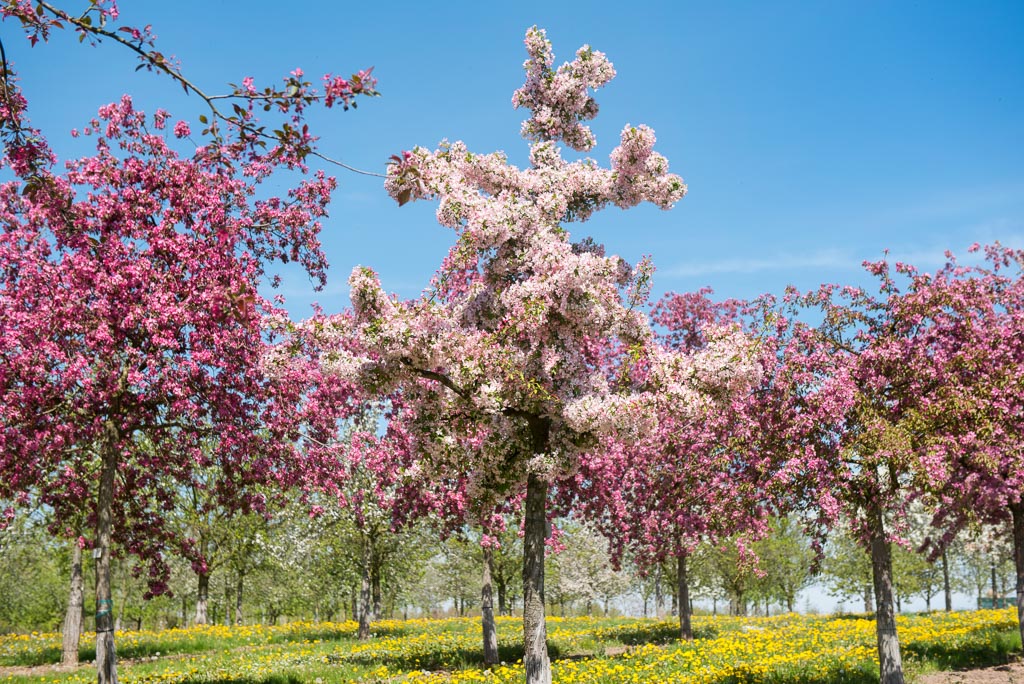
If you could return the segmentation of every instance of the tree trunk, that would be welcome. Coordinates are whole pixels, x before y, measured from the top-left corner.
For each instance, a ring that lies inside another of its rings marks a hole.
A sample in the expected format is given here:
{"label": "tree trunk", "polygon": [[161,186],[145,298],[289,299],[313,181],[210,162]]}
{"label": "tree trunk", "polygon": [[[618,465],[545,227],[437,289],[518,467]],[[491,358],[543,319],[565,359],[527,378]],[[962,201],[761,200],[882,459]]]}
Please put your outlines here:
{"label": "tree trunk", "polygon": [[381,587],[381,560],[380,556],[373,548],[374,544],[371,544],[371,586],[372,608],[374,619],[380,618],[383,613],[383,607]]}
{"label": "tree trunk", "polygon": [[864,584],[864,611],[869,614],[874,612],[874,597],[872,584]]}
{"label": "tree trunk", "polygon": [[208,624],[209,579],[209,572],[200,572],[198,575],[198,583],[197,598],[194,623],[197,625],[204,625]]}
{"label": "tree trunk", "polygon": [[113,421],[108,421],[102,455],[102,464],[98,497],[96,539],[96,613],[95,618],[96,640],[96,664],[99,684],[117,684],[117,679],[111,584],[111,556],[114,492],[120,439]]}
{"label": "tree trunk", "polygon": [[677,581],[678,609],[680,632],[680,638],[684,640],[693,640],[687,570],[687,555],[685,551],[680,550],[677,560]]}
{"label": "tree trunk", "polygon": [[508,605],[507,596],[507,590],[506,583],[501,575],[498,575],[495,579],[495,584],[497,592],[498,614],[501,615],[510,615],[511,613]]}
{"label": "tree trunk", "polygon": [[943,585],[945,605],[945,612],[952,612],[952,596],[947,552],[944,548],[941,557],[943,576]]}
{"label": "tree trunk", "polygon": [[364,546],[361,573],[361,581],[359,595],[358,640],[367,640],[370,635],[370,624],[372,620],[371,587],[371,552],[369,543],[364,541]]}
{"label": "tree trunk", "polygon": [[70,587],[67,612],[63,623],[62,650],[62,665],[66,667],[74,667],[78,665],[78,655],[83,615],[84,597],[82,565],[82,550],[76,538],[73,544],[72,551]]}
{"label": "tree trunk", "polygon": [[[527,684],[551,684],[551,672],[546,640],[544,592],[544,567],[546,528],[546,504],[548,483],[535,473],[529,473],[528,478],[525,505],[523,582],[524,600],[524,660]],[[546,442],[547,426],[544,426],[544,441]],[[544,453],[535,448],[534,453]]]}
{"label": "tree trunk", "polygon": [[1024,644],[1024,498],[1011,505],[1013,533],[1013,545],[1016,576],[1016,601],[1018,620],[1018,626],[1022,642]]}
{"label": "tree trunk", "polygon": [[493,556],[491,547],[486,545],[483,549],[483,571],[481,595],[481,609],[484,664],[488,666],[496,665],[499,661],[497,633],[493,610],[492,587]]}
{"label": "tree trunk", "polygon": [[881,512],[877,509],[872,511],[869,522],[873,581],[877,608],[876,619],[876,629],[880,668],[880,684],[903,684],[904,680],[901,659],[900,646],[895,622],[891,553],[890,544],[885,535]]}
{"label": "tree trunk", "polygon": [[243,599],[244,577],[244,573],[240,570],[237,577],[235,599],[236,603],[235,608],[235,624],[240,625],[244,624],[243,613]]}

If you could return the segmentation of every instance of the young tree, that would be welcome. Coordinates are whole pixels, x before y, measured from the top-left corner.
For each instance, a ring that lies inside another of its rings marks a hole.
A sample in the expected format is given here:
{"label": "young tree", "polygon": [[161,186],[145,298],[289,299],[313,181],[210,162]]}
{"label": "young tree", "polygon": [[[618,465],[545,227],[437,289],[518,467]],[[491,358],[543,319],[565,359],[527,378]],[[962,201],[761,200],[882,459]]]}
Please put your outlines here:
{"label": "young tree", "polygon": [[[652,428],[648,408],[656,402],[624,371],[621,382],[610,382],[582,350],[587,341],[620,337],[639,363],[647,363],[646,385],[665,387],[658,400],[688,404],[701,398],[693,379],[704,371],[720,373],[722,382],[743,382],[744,365],[697,367],[647,345],[651,333],[636,305],[642,302],[650,271],[645,265],[632,272],[619,257],[607,257],[584,244],[573,245],[562,222],[583,220],[610,204],[628,208],[646,200],[668,209],[686,190],[680,178],[668,173],[667,160],[652,151],[655,135],[646,127],[627,126],[606,170],[589,160],[566,162],[555,142],[588,151],[596,142],[583,121],[595,116],[598,107],[587,91],[607,83],[615,73],[605,55],[584,46],[573,61],[553,70],[553,54],[543,32],[535,28],[527,32],[527,82],[514,96],[515,105],[533,110],[522,131],[533,142],[530,169],[510,167],[502,154],[474,154],[458,141],[431,152],[419,147],[394,159],[385,188],[400,202],[437,197],[439,221],[459,236],[436,277],[434,292],[414,302],[397,302],[384,293],[373,270],[358,266],[350,278],[354,317],[335,320],[324,332],[339,339],[336,352],[324,360],[368,389],[384,396],[400,388],[405,402],[418,407],[411,441],[424,471],[444,477],[466,472],[469,497],[481,492],[506,496],[525,489],[524,558],[523,572],[525,664],[529,683],[551,682],[544,618],[544,547],[548,491],[553,483],[573,472],[600,434],[644,434]],[[481,433],[480,426],[487,428],[477,449],[467,453],[451,435]],[[721,363],[734,355],[722,352]]]}

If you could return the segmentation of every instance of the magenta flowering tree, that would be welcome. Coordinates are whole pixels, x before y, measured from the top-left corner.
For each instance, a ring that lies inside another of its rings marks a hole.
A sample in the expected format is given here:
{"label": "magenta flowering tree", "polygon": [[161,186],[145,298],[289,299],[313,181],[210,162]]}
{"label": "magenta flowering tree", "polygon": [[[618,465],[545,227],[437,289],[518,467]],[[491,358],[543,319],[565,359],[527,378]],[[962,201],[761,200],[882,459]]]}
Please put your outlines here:
{"label": "magenta flowering tree", "polygon": [[[551,48],[542,30],[527,31],[527,83],[514,94],[514,105],[532,110],[522,132],[532,143],[529,169],[516,169],[500,154],[474,154],[458,141],[432,152],[419,147],[392,160],[385,188],[401,203],[415,199],[438,199],[438,222],[455,231],[457,239],[437,275],[433,294],[403,303],[385,295],[372,269],[357,266],[350,279],[354,318],[342,317],[323,334],[338,338],[337,351],[324,359],[373,393],[387,394],[400,389],[405,402],[417,408],[408,432],[424,473],[468,473],[466,493],[470,498],[509,497],[524,490],[524,633],[527,682],[551,682],[544,617],[544,555],[548,490],[553,483],[570,475],[603,435],[641,436],[654,429],[652,407],[658,400],[686,405],[700,399],[698,376],[712,370],[718,381],[746,382],[727,354],[705,358],[706,368],[654,347],[641,309],[651,272],[645,263],[635,269],[587,243],[572,243],[563,223],[584,220],[605,206],[631,207],[646,200],[666,209],[685,194],[684,184],[653,149],[654,133],[645,126],[626,126],[607,170],[591,160],[565,161],[556,142],[586,152],[596,143],[584,121],[596,115],[597,107],[588,90],[608,83],[615,71],[603,54],[583,46],[573,61],[554,69]],[[629,364],[646,367],[641,386],[628,368],[611,380],[584,350],[587,340],[618,339],[629,349]],[[456,435],[480,434],[478,447],[467,451]]]}
{"label": "magenta flowering tree", "polygon": [[[676,558],[680,638],[693,639],[686,558],[701,541],[744,544],[765,531],[771,502],[768,487],[762,482],[770,473],[765,459],[752,450],[756,395],[750,386],[736,385],[733,392],[721,394],[700,410],[687,409],[683,414],[672,404],[658,406],[658,430],[632,444],[606,440],[602,448],[583,461],[575,478],[574,497],[578,508],[593,521],[611,543],[613,559],[619,560],[628,550],[639,569],[654,567],[671,557]],[[695,293],[667,295],[655,305],[651,318],[662,332],[658,338],[669,348],[684,355],[697,355],[713,345],[721,352],[724,338],[740,333],[739,301],[713,302],[708,288]],[[753,360],[761,366],[763,350],[752,356],[753,341],[739,336],[733,338],[735,361]]]}
{"label": "magenta flowering tree", "polygon": [[[950,393],[942,387],[956,365],[936,339],[941,336],[933,317],[948,307],[950,298],[929,293],[933,277],[920,274],[912,266],[881,261],[864,265],[881,282],[877,297],[860,288],[824,285],[817,291],[801,296],[791,293],[789,301],[818,310],[823,320],[817,327],[795,322],[786,334],[782,367],[762,409],[771,427],[763,432],[762,451],[774,454],[781,466],[773,479],[789,506],[816,517],[823,529],[844,520],[871,556],[881,681],[887,684],[902,683],[903,675],[894,609],[891,542],[905,542],[909,503],[926,493],[928,465],[942,445],[959,440],[957,422],[950,420],[953,403],[936,398]],[[790,323],[780,316],[779,325]],[[947,413],[935,408],[942,403]]]}
{"label": "magenta flowering tree", "polygon": [[319,173],[301,180],[286,196],[257,199],[258,186],[281,166],[300,168],[301,160],[279,148],[260,155],[244,141],[199,147],[191,156],[178,156],[164,134],[170,127],[179,138],[190,134],[184,121],[172,124],[165,111],[146,117],[127,99],[102,108],[83,134],[96,138],[96,155],[68,163],[66,172],[39,184],[12,182],[0,186],[0,407],[0,497],[33,498],[52,509],[55,520],[72,520],[78,511],[88,511],[97,570],[97,666],[101,682],[116,682],[109,575],[112,540],[149,563],[152,591],[162,591],[162,555],[170,540],[162,519],[178,486],[190,483],[208,466],[222,471],[216,496],[223,505],[248,510],[261,508],[263,495],[249,484],[273,485],[288,476],[292,432],[289,387],[276,387],[262,371],[265,315],[278,312],[256,292],[271,261],[296,260],[322,282],[324,262],[316,236],[335,181]]}
{"label": "magenta flowering tree", "polygon": [[993,245],[985,248],[986,265],[963,266],[949,253],[946,265],[933,274],[908,273],[915,283],[903,306],[922,321],[923,352],[935,361],[933,391],[922,397],[922,419],[934,435],[919,457],[920,486],[930,494],[938,512],[931,524],[946,533],[943,538],[931,543],[936,553],[942,551],[960,528],[975,521],[1011,524],[1016,575],[1019,631],[1024,638],[1024,454],[1019,425],[1024,409],[1024,383],[1019,372],[1024,360],[1024,252]]}

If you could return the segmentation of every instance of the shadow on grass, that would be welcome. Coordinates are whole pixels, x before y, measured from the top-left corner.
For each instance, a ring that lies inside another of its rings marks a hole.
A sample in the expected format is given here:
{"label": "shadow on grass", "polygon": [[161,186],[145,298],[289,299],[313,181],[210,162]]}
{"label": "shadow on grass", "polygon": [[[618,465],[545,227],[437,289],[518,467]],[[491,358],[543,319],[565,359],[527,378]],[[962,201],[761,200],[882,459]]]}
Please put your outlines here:
{"label": "shadow on grass", "polygon": [[1017,657],[1021,648],[1020,638],[1016,631],[1010,632],[993,632],[988,642],[948,645],[937,642],[929,644],[908,644],[903,648],[906,654],[916,660],[933,663],[939,670],[954,670],[1006,664]]}

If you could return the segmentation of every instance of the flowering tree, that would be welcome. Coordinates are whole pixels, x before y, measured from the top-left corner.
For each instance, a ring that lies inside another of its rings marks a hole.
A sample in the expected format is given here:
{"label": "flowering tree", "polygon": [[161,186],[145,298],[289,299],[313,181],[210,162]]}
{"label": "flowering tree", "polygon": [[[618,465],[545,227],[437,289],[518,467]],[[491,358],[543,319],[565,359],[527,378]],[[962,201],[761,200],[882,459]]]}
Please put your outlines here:
{"label": "flowering tree", "polygon": [[1024,456],[1019,425],[1024,409],[1024,383],[1019,372],[1024,360],[1024,253],[995,245],[985,248],[985,266],[963,267],[949,253],[947,264],[932,275],[906,270],[915,283],[905,306],[922,320],[925,349],[929,357],[935,359],[935,388],[923,398],[923,417],[936,436],[920,456],[921,485],[933,494],[939,511],[932,524],[947,533],[935,546],[943,550],[958,529],[973,522],[1011,525],[1016,576],[1019,629],[1024,639]]}
{"label": "flowering tree", "polygon": [[[692,639],[687,558],[700,541],[745,543],[750,540],[740,533],[756,537],[765,529],[770,499],[760,481],[769,474],[750,447],[750,428],[756,424],[748,413],[757,404],[749,386],[738,384],[699,411],[690,406],[681,414],[671,403],[659,407],[657,430],[632,445],[607,440],[603,449],[582,463],[575,480],[579,506],[612,542],[614,558],[620,559],[627,548],[640,569],[655,567],[669,557],[675,557],[680,638]],[[750,352],[751,342],[739,330],[739,302],[712,302],[706,289],[696,293],[667,295],[655,305],[651,317],[663,332],[660,339],[669,349],[696,358],[709,349],[732,356],[735,370],[754,361],[744,374],[755,377],[757,361]]]}
{"label": "flowering tree", "polygon": [[[256,293],[267,262],[295,259],[322,280],[324,264],[316,236],[334,181],[320,174],[303,180],[284,198],[255,199],[256,187],[281,165],[298,168],[302,161],[280,149],[257,155],[247,143],[202,146],[190,157],[180,157],[163,136],[167,126],[180,138],[190,135],[186,122],[171,123],[165,111],[148,118],[125,99],[103,108],[83,133],[96,138],[96,155],[68,163],[67,172],[36,185],[13,182],[0,186],[0,210],[4,227],[0,240],[0,367],[0,468],[5,496],[24,496],[31,491],[63,521],[81,508],[91,512],[97,568],[97,664],[102,682],[115,681],[109,565],[112,535],[117,534],[125,548],[150,561],[153,591],[162,591],[161,549],[167,540],[162,511],[173,504],[171,483],[186,483],[208,465],[224,470],[218,497],[227,506],[258,509],[263,501],[246,484],[274,482],[287,454],[287,388],[275,389],[261,371],[263,316],[274,308]],[[17,171],[21,168],[14,153],[4,159]],[[205,437],[216,438],[215,449],[204,448]]]}
{"label": "flowering tree", "polygon": [[[473,154],[457,141],[432,152],[419,147],[392,160],[385,188],[401,203],[414,199],[438,198],[438,222],[454,230],[458,238],[438,272],[433,295],[402,303],[385,295],[372,269],[357,266],[350,279],[354,318],[340,317],[325,334],[338,338],[337,351],[324,357],[337,371],[380,395],[401,389],[404,400],[418,409],[409,433],[422,468],[429,473],[468,473],[467,496],[525,491],[524,560],[524,620],[525,662],[528,682],[550,682],[543,603],[543,563],[548,489],[553,482],[573,472],[601,435],[639,436],[652,430],[653,387],[660,388],[659,400],[686,405],[701,396],[695,378],[701,371],[681,357],[654,348],[640,305],[651,273],[646,263],[632,271],[619,257],[606,256],[585,243],[573,244],[562,223],[583,220],[610,204],[625,208],[646,200],[666,209],[685,194],[685,186],[653,149],[654,133],[644,126],[626,126],[607,170],[590,160],[564,161],[556,141],[585,152],[595,146],[594,136],[582,122],[597,114],[597,105],[587,91],[608,83],[615,71],[604,55],[584,46],[573,61],[554,70],[550,43],[535,27],[527,32],[527,83],[514,94],[513,104],[533,111],[521,130],[532,143],[529,170],[509,166],[502,154]],[[642,384],[628,368],[611,381],[583,350],[587,340],[617,338],[629,349],[629,367],[645,367]],[[452,435],[482,434],[478,448],[467,452]],[[725,354],[715,369],[724,378],[734,379]]]}
{"label": "flowering tree", "polygon": [[876,607],[877,634],[882,683],[901,683],[903,679],[899,642],[895,624],[891,541],[905,542],[910,502],[923,495],[927,471],[937,448],[957,440],[957,426],[936,410],[936,397],[944,395],[943,384],[952,369],[949,356],[935,342],[939,333],[931,317],[949,301],[929,294],[932,278],[905,264],[867,263],[866,267],[880,282],[878,297],[858,288],[823,285],[818,291],[789,299],[819,310],[823,320],[817,327],[793,324],[785,350],[785,365],[765,412],[776,426],[767,432],[765,449],[774,451],[783,462],[787,452],[801,454],[784,465],[776,480],[788,487],[791,506],[813,510],[822,524],[830,526],[843,519],[870,554]]}

